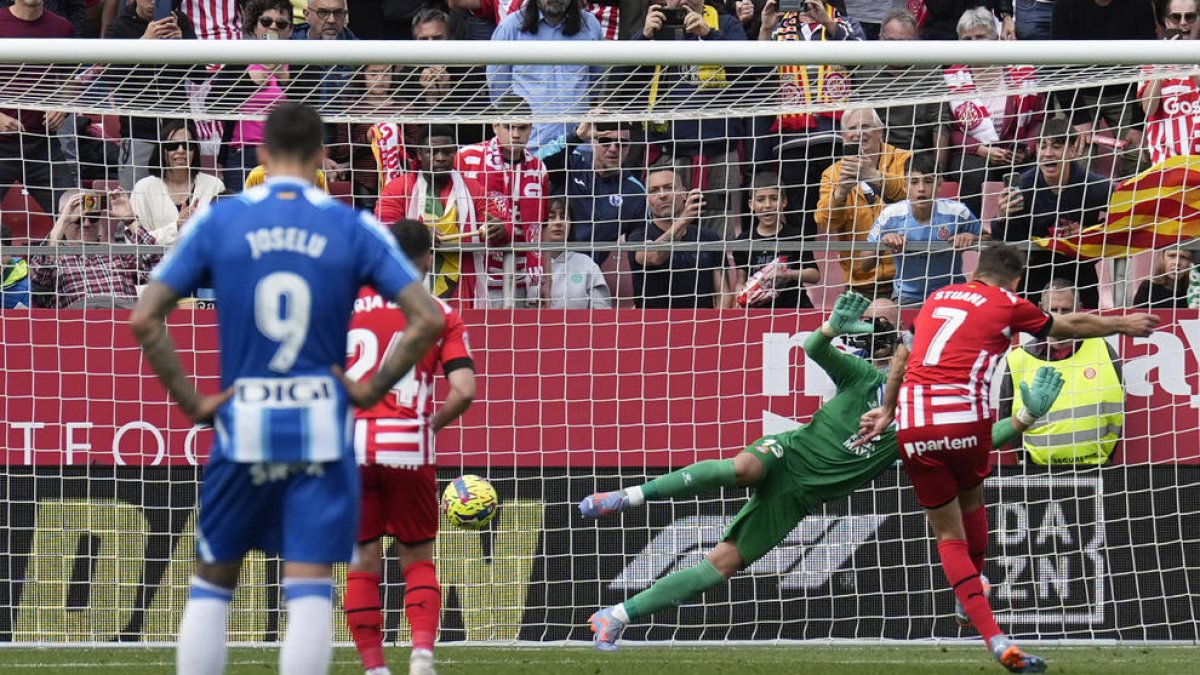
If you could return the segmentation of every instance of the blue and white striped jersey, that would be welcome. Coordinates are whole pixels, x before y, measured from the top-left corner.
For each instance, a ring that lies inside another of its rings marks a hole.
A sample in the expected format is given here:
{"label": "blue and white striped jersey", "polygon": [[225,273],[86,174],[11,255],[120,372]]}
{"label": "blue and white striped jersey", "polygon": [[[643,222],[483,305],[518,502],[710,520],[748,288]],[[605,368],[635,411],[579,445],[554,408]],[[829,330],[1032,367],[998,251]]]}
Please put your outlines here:
{"label": "blue and white striped jersey", "polygon": [[360,286],[369,285],[391,299],[406,285],[420,281],[420,274],[400,251],[391,235],[372,217],[345,206],[309,184],[294,178],[278,178],[217,204],[187,224],[175,248],[154,271],[153,277],[184,297],[203,285],[216,290],[222,388],[235,387],[235,397],[219,411],[215,424],[217,436],[213,452],[236,462],[333,462],[352,450],[352,415],[344,389],[331,373],[331,367],[344,363],[347,328]]}

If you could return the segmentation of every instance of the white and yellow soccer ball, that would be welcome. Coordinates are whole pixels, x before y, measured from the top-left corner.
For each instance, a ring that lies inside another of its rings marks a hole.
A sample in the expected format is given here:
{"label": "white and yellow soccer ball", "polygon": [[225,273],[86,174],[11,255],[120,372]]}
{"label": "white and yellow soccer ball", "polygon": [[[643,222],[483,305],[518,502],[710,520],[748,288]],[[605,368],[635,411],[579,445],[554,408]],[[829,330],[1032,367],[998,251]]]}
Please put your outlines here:
{"label": "white and yellow soccer ball", "polygon": [[486,526],[496,515],[500,506],[498,495],[492,485],[480,476],[468,474],[452,480],[443,492],[441,503],[441,509],[452,526],[468,530],[479,530]]}

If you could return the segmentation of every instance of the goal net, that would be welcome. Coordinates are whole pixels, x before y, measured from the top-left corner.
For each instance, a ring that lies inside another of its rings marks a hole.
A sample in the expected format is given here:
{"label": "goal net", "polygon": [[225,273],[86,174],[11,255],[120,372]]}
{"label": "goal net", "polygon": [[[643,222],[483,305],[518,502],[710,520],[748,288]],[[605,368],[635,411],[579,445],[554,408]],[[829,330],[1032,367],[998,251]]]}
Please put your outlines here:
{"label": "goal net", "polygon": [[[388,219],[420,218],[438,233],[432,289],[458,308],[468,328],[480,386],[471,410],[436,438],[439,478],[475,473],[492,480],[505,504],[494,524],[481,534],[442,527],[435,547],[444,603],[440,640],[496,644],[588,641],[587,616],[703,559],[750,495],[739,489],[656,503],[599,521],[582,520],[575,505],[592,492],[632,485],[700,460],[730,457],[761,436],[796,428],[836,389],[800,347],[845,288],[901,302],[904,327],[927,294],[970,272],[988,239],[1010,242],[1029,258],[1023,293],[1050,311],[1121,309],[1152,301],[1163,320],[1153,337],[1074,345],[1029,345],[994,373],[993,402],[1004,417],[1031,358],[1057,363],[1069,383],[1045,425],[1013,447],[996,450],[986,493],[992,532],[986,566],[999,625],[1020,639],[1190,642],[1200,640],[1200,314],[1200,284],[1191,251],[1199,167],[1193,164],[1200,66],[1141,64],[1172,61],[1159,44],[1048,51],[1023,45],[834,45],[621,43],[600,45],[332,43],[118,44],[0,44],[0,110],[25,126],[0,137],[5,310],[0,314],[0,411],[5,465],[0,470],[0,643],[173,642],[194,557],[197,490],[213,432],[191,427],[167,398],[128,332],[125,310],[191,216],[254,180],[264,112],[281,99],[309,102],[326,118],[328,158],[320,180],[333,196]],[[975,637],[959,628],[923,515],[898,463],[849,496],[820,505],[771,552],[704,597],[632,624],[625,639],[653,641],[955,640]],[[235,642],[272,643],[285,630],[278,560],[254,554],[243,568],[229,626]],[[216,390],[219,363],[214,296],[202,293],[171,316],[171,336],[202,390]],[[405,642],[402,575],[390,540],[384,577],[387,640]]]}

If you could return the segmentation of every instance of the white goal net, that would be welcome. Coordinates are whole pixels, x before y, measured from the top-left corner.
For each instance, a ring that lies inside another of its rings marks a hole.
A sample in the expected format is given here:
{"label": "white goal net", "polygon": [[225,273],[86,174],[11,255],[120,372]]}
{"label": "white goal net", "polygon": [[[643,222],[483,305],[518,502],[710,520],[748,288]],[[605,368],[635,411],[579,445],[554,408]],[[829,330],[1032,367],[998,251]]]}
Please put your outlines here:
{"label": "white goal net", "polygon": [[[436,554],[444,601],[441,640],[504,644],[589,640],[586,617],[701,559],[749,496],[742,489],[648,506],[608,520],[584,521],[575,505],[591,492],[631,485],[699,460],[728,457],[757,438],[802,424],[835,389],[799,346],[845,288],[901,302],[906,322],[928,293],[971,272],[980,247],[995,239],[1029,252],[1025,294],[1053,312],[1152,305],[1164,320],[1153,337],[1091,345],[1032,345],[1023,353],[1061,364],[1069,379],[1048,427],[997,453],[987,492],[992,533],[986,570],[1000,627],[1027,640],[1200,641],[1200,290],[1190,242],[1200,212],[1197,65],[1148,66],[1145,61],[1179,61],[1158,44],[1053,51],[1045,45],[815,45],[629,44],[543,49],[542,44],[242,43],[145,46],[105,44],[0,45],[0,110],[25,126],[0,137],[3,309],[0,313],[0,643],[172,642],[186,597],[194,550],[197,490],[212,431],[191,428],[165,396],[129,333],[125,310],[189,217],[255,180],[263,113],[280,100],[309,102],[326,118],[328,160],[319,180],[333,196],[389,219],[420,218],[438,233],[432,289],[458,307],[468,328],[480,386],[474,406],[436,439],[440,479],[476,472],[494,482],[505,506],[482,534],[442,528]],[[651,616],[627,629],[626,639],[651,641],[950,640],[975,636],[957,629],[936,550],[899,464],[848,497],[822,505],[769,554],[702,599]],[[229,627],[235,642],[273,642],[284,630],[278,560],[253,555],[243,569]],[[170,334],[203,390],[216,390],[218,369],[215,298],[203,293],[172,315]],[[402,576],[390,545],[383,585],[387,640],[405,642]],[[994,382],[994,402],[1006,416],[1014,377],[1003,367]],[[505,233],[485,242],[479,230],[491,218]]]}

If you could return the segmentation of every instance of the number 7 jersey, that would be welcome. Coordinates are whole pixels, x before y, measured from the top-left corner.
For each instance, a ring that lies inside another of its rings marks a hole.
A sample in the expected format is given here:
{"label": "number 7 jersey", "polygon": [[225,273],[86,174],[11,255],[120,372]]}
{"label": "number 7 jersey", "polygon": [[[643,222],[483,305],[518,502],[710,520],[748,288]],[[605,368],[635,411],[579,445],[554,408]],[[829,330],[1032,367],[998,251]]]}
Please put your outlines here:
{"label": "number 7 jersey", "polygon": [[1004,289],[973,281],[968,283],[948,286],[933,293],[927,298],[914,323],[914,341],[897,403],[897,422],[900,429],[983,421],[991,418],[988,397],[991,379],[999,359],[1010,347],[1014,335],[1022,331],[1041,338],[1049,331],[1052,318],[1030,302]]}
{"label": "number 7 jersey", "polygon": [[[474,369],[464,324],[459,315],[447,304],[438,300],[443,313],[444,327],[442,334],[431,348],[379,403],[370,409],[356,411],[355,451],[359,464],[378,464],[403,467],[417,467],[435,464],[433,436],[429,421],[432,404],[434,375],[440,366],[445,376],[462,367]],[[356,302],[347,342],[347,376],[356,381],[373,376],[398,342],[406,326],[406,318],[400,310],[371,289],[363,288]]]}

